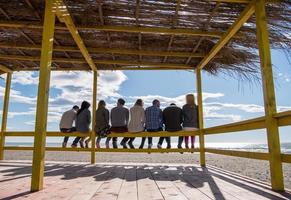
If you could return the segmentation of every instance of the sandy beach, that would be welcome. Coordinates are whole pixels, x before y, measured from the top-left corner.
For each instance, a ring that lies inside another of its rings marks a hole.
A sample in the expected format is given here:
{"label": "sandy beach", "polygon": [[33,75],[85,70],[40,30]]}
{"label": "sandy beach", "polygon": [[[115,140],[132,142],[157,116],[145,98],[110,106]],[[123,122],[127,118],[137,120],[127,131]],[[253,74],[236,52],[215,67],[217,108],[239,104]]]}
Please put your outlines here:
{"label": "sandy beach", "polygon": [[[96,153],[96,163],[103,163],[105,162],[110,163],[157,163],[165,164],[169,163],[173,164],[189,164],[194,163],[199,164],[199,154],[195,153],[194,154],[188,153],[181,154],[173,153],[154,154],[150,154],[118,153]],[[240,174],[246,176],[266,182],[270,182],[269,169],[269,165],[267,161],[263,161],[250,159],[210,154],[207,154],[206,159],[207,164]],[[90,153],[82,152],[46,152],[46,160],[51,161],[60,161],[83,162],[90,162]],[[5,160],[32,160],[32,152],[26,151],[21,152],[11,151],[5,151]],[[286,188],[291,189],[291,164],[283,164],[285,184]]]}

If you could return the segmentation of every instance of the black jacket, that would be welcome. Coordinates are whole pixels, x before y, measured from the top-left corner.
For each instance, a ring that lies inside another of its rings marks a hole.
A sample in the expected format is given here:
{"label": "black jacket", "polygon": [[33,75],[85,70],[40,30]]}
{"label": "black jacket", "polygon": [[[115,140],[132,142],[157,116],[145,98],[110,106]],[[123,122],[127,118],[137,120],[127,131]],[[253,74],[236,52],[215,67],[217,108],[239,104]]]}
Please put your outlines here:
{"label": "black jacket", "polygon": [[183,118],[182,109],[176,106],[168,106],[170,107],[165,108],[163,112],[163,121],[165,125],[165,130],[171,132],[178,131],[182,130],[182,126],[181,125],[183,121]]}

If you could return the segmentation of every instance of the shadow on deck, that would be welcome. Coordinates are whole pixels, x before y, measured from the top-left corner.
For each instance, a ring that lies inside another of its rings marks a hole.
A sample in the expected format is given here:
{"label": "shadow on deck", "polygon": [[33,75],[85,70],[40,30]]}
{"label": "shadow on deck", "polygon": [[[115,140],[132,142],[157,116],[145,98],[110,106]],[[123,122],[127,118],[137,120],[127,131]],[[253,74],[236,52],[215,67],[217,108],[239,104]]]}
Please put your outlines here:
{"label": "shadow on deck", "polygon": [[31,162],[2,161],[0,164],[0,199],[103,199],[107,200],[116,199],[143,199],[147,200],[152,199],[244,199],[252,200],[267,199],[291,199],[291,192],[278,193],[273,192],[267,184],[220,169],[210,166],[206,168],[202,168],[198,166],[182,165],[171,165],[121,164],[112,164],[108,163],[104,164],[91,165],[79,163],[55,163],[49,162],[46,164],[44,189],[40,192],[30,193]]}

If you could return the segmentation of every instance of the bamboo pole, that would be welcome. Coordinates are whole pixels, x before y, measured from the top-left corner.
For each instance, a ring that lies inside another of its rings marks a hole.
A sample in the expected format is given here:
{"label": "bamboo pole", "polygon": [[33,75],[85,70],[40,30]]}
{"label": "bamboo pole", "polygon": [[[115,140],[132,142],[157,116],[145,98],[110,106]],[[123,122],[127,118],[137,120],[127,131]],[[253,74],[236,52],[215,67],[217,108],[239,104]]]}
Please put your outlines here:
{"label": "bamboo pole", "polygon": [[266,120],[266,124],[268,144],[269,152],[270,156],[269,156],[271,180],[272,189],[276,191],[284,191],[284,186],[282,166],[279,134],[278,123],[274,115],[277,112],[276,109],[275,91],[274,88],[272,67],[271,58],[270,46],[269,41],[269,35],[267,27],[267,18],[265,8],[265,0],[257,0],[255,3],[256,23],[257,33],[257,40],[258,42],[260,59],[262,75],[262,80],[264,97],[264,101]]}
{"label": "bamboo pole", "polygon": [[205,167],[206,164],[205,159],[205,146],[204,137],[204,133],[203,128],[204,130],[203,113],[203,108],[202,91],[202,82],[201,73],[201,69],[197,69],[196,72],[197,90],[198,111],[199,117],[199,135],[200,153],[200,165],[203,167]]}
{"label": "bamboo pole", "polygon": [[49,93],[50,71],[52,60],[53,45],[54,37],[55,15],[53,12],[53,0],[47,0],[46,3],[45,8],[44,25],[43,30],[42,47],[40,65],[39,81],[37,102],[36,119],[35,129],[34,144],[33,159],[32,170],[31,191],[40,191],[43,187],[44,165],[46,134],[47,121],[48,101]]}
{"label": "bamboo pole", "polygon": [[6,131],[7,123],[8,109],[9,105],[9,101],[11,85],[12,73],[7,73],[6,81],[5,92],[3,107],[2,116],[1,132],[0,139],[0,160],[3,160],[4,158],[4,152],[5,140],[5,136],[4,132]]}
{"label": "bamboo pole", "polygon": [[91,141],[91,164],[95,164],[95,149],[96,133],[95,129],[96,121],[96,112],[97,94],[97,75],[98,77],[97,71],[94,71],[93,74],[93,101],[92,106],[93,104],[92,111],[93,115],[92,124]]}

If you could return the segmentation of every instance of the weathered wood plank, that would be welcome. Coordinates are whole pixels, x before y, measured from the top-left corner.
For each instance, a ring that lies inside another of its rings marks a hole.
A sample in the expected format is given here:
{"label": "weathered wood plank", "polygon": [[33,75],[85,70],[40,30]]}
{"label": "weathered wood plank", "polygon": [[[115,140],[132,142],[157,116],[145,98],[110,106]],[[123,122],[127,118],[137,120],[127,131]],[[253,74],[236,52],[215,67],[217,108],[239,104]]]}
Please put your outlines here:
{"label": "weathered wood plank", "polygon": [[131,167],[127,169],[126,170],[125,175],[120,191],[118,196],[118,200],[136,200],[138,199],[137,184],[137,176],[136,167]]}
{"label": "weathered wood plank", "polygon": [[139,200],[164,200],[164,198],[163,196],[152,177],[151,173],[147,167],[143,166],[137,168],[137,183],[139,198]]}

